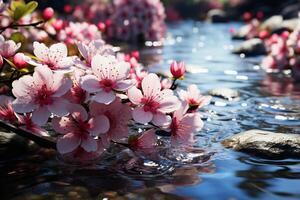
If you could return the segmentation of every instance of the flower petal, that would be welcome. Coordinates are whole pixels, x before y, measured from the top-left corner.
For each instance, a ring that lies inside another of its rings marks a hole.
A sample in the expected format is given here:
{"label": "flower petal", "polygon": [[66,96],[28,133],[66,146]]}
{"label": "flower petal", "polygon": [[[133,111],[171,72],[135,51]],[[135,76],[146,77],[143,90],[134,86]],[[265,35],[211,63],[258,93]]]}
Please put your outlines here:
{"label": "flower petal", "polygon": [[155,97],[159,94],[161,89],[161,85],[159,77],[155,74],[153,73],[149,73],[142,81],[142,87],[144,95],[144,96],[149,97]]}
{"label": "flower petal", "polygon": [[153,115],[153,117],[152,121],[154,125],[161,127],[166,127],[170,125],[171,121],[171,117],[168,115],[161,113],[157,113]]}
{"label": "flower petal", "polygon": [[127,94],[130,101],[135,104],[138,105],[141,103],[141,99],[143,98],[142,92],[134,86],[132,87],[128,90],[128,94]]}
{"label": "flower petal", "polygon": [[38,58],[43,61],[48,61],[48,58],[49,50],[47,46],[45,44],[37,42],[34,42],[33,45],[33,49],[34,55]]}
{"label": "flower petal", "polygon": [[73,133],[69,133],[58,139],[57,144],[57,150],[62,154],[64,154],[69,153],[73,151],[80,145],[81,139],[74,134]]}
{"label": "flower petal", "polygon": [[97,77],[93,75],[86,75],[81,78],[81,87],[88,92],[92,93],[101,91],[102,90],[100,86],[99,81]]}
{"label": "flower petal", "polygon": [[42,106],[44,107],[40,107],[33,112],[32,115],[32,121],[36,124],[40,126],[45,125],[48,120],[51,114],[48,109],[47,106]]}
{"label": "flower petal", "polygon": [[61,117],[68,114],[69,113],[68,108],[68,104],[70,103],[66,100],[62,98],[58,97],[59,98],[53,98],[53,103],[47,106],[50,112],[51,112],[56,115]]}
{"label": "flower petal", "polygon": [[134,120],[139,123],[144,124],[148,123],[152,120],[153,116],[154,115],[150,112],[145,112],[143,108],[135,108],[132,113],[133,117]]}
{"label": "flower petal", "polygon": [[114,87],[115,90],[120,91],[125,91],[129,89],[131,86],[132,88],[133,83],[132,80],[124,80],[122,81],[118,81],[116,87],[115,89]]}
{"label": "flower petal", "polygon": [[92,152],[97,150],[97,141],[93,138],[91,136],[87,136],[84,140],[83,138],[81,142],[81,147],[86,151],[88,152]]}
{"label": "flower petal", "polygon": [[35,72],[33,73],[33,77],[34,83],[37,87],[41,87],[45,85],[49,88],[51,88],[53,84],[53,72],[48,67],[42,66],[37,66],[39,67],[35,67]]}
{"label": "flower petal", "polygon": [[94,96],[93,100],[99,103],[103,103],[107,105],[114,101],[116,97],[115,93],[112,91],[109,92],[101,91],[99,92]]}
{"label": "flower petal", "polygon": [[110,124],[109,125],[109,120],[106,116],[102,115],[100,115],[98,116],[90,119],[89,122],[88,122],[91,127],[89,130],[89,131],[93,136],[97,136],[101,133],[105,133],[109,130]]}

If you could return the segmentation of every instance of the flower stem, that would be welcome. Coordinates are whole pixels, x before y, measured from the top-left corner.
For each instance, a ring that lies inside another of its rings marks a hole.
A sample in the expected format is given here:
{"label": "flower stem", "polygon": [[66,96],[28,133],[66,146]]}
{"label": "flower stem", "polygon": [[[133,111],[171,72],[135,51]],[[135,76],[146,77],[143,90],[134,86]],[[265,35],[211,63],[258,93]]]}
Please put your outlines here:
{"label": "flower stem", "polygon": [[39,25],[45,22],[46,21],[38,21],[38,22],[26,24],[15,24],[13,23],[7,26],[0,28],[0,33],[4,32],[6,29],[10,28],[15,29],[19,27],[27,27],[34,26],[34,27]]}
{"label": "flower stem", "polygon": [[38,136],[31,133],[27,131],[20,129],[19,128],[15,126],[4,122],[0,120],[0,127],[1,127],[18,135],[26,138],[33,141],[42,147],[47,148],[57,149],[56,148],[56,142],[53,140],[49,138],[43,137]]}

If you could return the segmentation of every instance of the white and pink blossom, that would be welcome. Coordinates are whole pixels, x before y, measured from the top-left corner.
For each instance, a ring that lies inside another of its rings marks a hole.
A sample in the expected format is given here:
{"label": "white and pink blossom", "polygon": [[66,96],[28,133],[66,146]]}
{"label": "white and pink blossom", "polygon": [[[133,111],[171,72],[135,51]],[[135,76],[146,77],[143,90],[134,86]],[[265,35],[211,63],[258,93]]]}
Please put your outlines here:
{"label": "white and pink blossom", "polygon": [[9,58],[13,56],[14,56],[17,51],[21,46],[21,43],[17,43],[17,44],[12,40],[5,40],[5,39],[1,34],[0,37],[0,55],[5,58]]}
{"label": "white and pink blossom", "polygon": [[188,91],[183,90],[179,90],[178,94],[181,100],[187,102],[190,108],[190,109],[194,110],[200,108],[201,108],[206,105],[208,105],[211,99],[211,97],[207,96],[202,96],[198,88],[195,84],[192,84],[191,86],[190,84],[187,90]]}
{"label": "white and pink blossom", "polygon": [[193,133],[197,132],[201,130],[203,126],[203,120],[202,122],[200,113],[187,113],[189,107],[187,103],[185,102],[184,101],[179,109],[174,112],[171,125],[170,124],[169,129],[171,133],[171,143],[173,146],[182,145],[189,145],[193,143],[194,141],[194,137]]}
{"label": "white and pink blossom", "polygon": [[132,80],[128,79],[130,67],[128,63],[124,62],[120,62],[113,56],[106,56],[96,55],[92,60],[91,66],[92,70],[92,74],[86,75],[81,78],[81,87],[90,93],[95,93],[93,100],[100,103],[109,104],[115,100],[117,92],[123,92],[128,90],[132,85]]}
{"label": "white and pink blossom", "polygon": [[128,124],[132,117],[131,115],[131,111],[130,107],[126,104],[122,104],[120,100],[121,99],[116,99],[115,101],[108,105],[102,104],[96,102],[92,102],[90,105],[90,109],[92,117],[93,116],[104,115],[108,118],[110,123],[110,127],[107,133],[105,134],[108,141],[112,140],[117,141],[124,138],[128,137],[129,131]]}
{"label": "white and pink blossom", "polygon": [[86,110],[82,106],[77,104],[74,104],[69,107],[70,111],[70,115],[64,117],[58,118],[60,117],[55,117],[52,121],[52,126],[58,133],[63,134],[63,137],[59,138],[57,142],[57,149],[60,153],[64,154],[73,152],[75,150],[80,147],[84,149],[87,152],[93,152],[97,151],[98,147],[97,141],[95,137],[107,132],[110,126],[109,119],[103,115],[99,115],[95,117],[90,117]]}
{"label": "white and pink blossom", "polygon": [[178,98],[174,95],[172,90],[167,89],[161,90],[161,85],[159,77],[155,74],[151,73],[145,77],[142,82],[142,91],[135,87],[128,90],[128,96],[131,102],[137,106],[133,111],[133,118],[135,121],[143,124],[151,122],[158,126],[165,126],[169,124],[171,119],[167,113],[173,112],[178,108],[179,104]]}
{"label": "white and pink blossom", "polygon": [[52,113],[59,116],[63,116],[68,114],[67,105],[68,101],[62,97],[72,86],[72,81],[61,73],[56,73],[52,71],[48,68],[43,66],[40,66],[35,68],[33,75],[34,76],[26,75],[17,80],[12,83],[13,88],[12,91],[16,99],[13,103],[13,108],[15,112],[20,113],[26,113],[33,112],[32,118],[33,122],[39,125],[45,124]]}
{"label": "white and pink blossom", "polygon": [[36,66],[42,66],[47,67],[52,70],[70,70],[70,69],[74,64],[74,57],[68,57],[68,51],[67,47],[64,43],[60,43],[54,44],[49,47],[42,43],[37,42],[33,42],[33,49],[34,55],[38,58],[38,62],[31,59],[28,60],[28,63],[33,65]]}

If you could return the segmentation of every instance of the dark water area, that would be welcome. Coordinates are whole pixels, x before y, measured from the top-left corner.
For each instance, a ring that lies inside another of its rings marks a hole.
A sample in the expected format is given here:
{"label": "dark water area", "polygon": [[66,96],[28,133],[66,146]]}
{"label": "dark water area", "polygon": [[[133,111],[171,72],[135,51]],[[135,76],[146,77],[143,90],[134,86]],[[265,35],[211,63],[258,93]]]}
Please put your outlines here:
{"label": "dark water area", "polygon": [[109,150],[97,164],[87,167],[79,167],[66,165],[59,161],[54,153],[48,150],[41,150],[34,154],[8,157],[0,161],[1,199],[28,200],[52,199],[51,200],[73,199],[191,199],[300,199],[300,159],[270,160],[260,158],[226,149],[219,143],[226,137],[250,129],[260,129],[278,132],[300,134],[300,87],[292,82],[288,76],[265,74],[257,64],[261,58],[246,58],[242,55],[238,56],[230,53],[233,46],[240,43],[230,40],[229,27],[237,28],[241,24],[211,24],[190,21],[186,21],[174,24],[169,24],[165,47],[147,48],[141,50],[143,60],[150,66],[150,71],[161,72],[167,72],[171,59],[184,60],[188,67],[187,78],[180,83],[179,88],[184,88],[189,84],[196,83],[204,95],[213,88],[225,87],[237,90],[241,94],[238,98],[228,101],[218,98],[213,98],[212,103],[203,110],[204,129],[196,134],[197,142],[194,147],[184,152],[174,149],[160,149],[160,159],[155,161],[145,158],[138,158],[129,151],[117,146]]}

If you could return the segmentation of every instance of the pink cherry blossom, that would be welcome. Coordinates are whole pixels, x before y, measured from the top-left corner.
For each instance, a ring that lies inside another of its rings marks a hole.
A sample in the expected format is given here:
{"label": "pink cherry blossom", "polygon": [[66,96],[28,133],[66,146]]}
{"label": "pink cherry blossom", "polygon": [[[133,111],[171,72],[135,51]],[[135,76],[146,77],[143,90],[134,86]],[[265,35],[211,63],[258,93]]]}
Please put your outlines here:
{"label": "pink cherry blossom", "polygon": [[57,149],[60,153],[64,154],[69,153],[73,151],[79,147],[83,148],[87,152],[93,152],[97,151],[98,147],[97,141],[94,137],[107,132],[110,126],[109,121],[107,117],[103,115],[99,115],[95,117],[90,117],[86,111],[82,106],[77,104],[73,104],[69,109],[70,111],[70,115],[65,117],[60,117],[62,118],[57,117],[53,118],[52,123],[53,128],[59,133],[63,134],[63,137],[59,138],[57,142]]}
{"label": "pink cherry blossom", "polygon": [[130,67],[128,63],[124,62],[118,62],[114,56],[106,56],[96,55],[92,60],[91,67],[92,65],[92,70],[93,74],[89,75],[83,76],[81,80],[81,87],[90,93],[96,93],[92,99],[100,103],[109,104],[115,100],[117,91],[125,91],[132,86],[132,81],[128,79],[129,71]]}
{"label": "pink cherry blossom", "polygon": [[151,122],[158,126],[165,126],[169,124],[171,119],[167,113],[170,113],[174,111],[178,108],[179,104],[178,98],[173,95],[173,90],[165,89],[161,91],[161,87],[160,80],[156,74],[151,73],[145,77],[142,82],[142,91],[134,87],[128,90],[128,96],[131,102],[137,106],[133,111],[133,117],[136,122],[144,124]]}
{"label": "pink cherry blossom", "polygon": [[17,44],[12,40],[7,40],[6,42],[4,38],[1,34],[0,36],[0,55],[5,58],[9,58],[13,56],[14,56],[17,51],[21,46],[21,43],[17,43]]}
{"label": "pink cherry blossom", "polygon": [[175,111],[173,117],[172,122],[169,128],[171,132],[171,143],[173,146],[180,145],[187,145],[192,144],[194,140],[193,133],[201,130],[203,126],[203,122],[201,119],[201,115],[198,113],[186,113],[189,107],[187,103],[185,102],[184,101],[179,109]]}
{"label": "pink cherry blossom", "polygon": [[180,90],[178,93],[179,96],[182,101],[186,101],[189,105],[190,109],[194,110],[200,108],[201,108],[206,105],[208,105],[211,99],[211,97],[203,96],[201,95],[199,90],[195,84],[193,84],[188,87],[187,91],[183,90]]}
{"label": "pink cherry blossom", "polygon": [[35,66],[42,66],[40,65],[46,66],[52,70],[68,70],[74,65],[73,61],[75,57],[68,57],[68,51],[67,47],[64,43],[60,43],[54,44],[52,45],[48,48],[45,44],[37,42],[33,42],[33,50],[34,54],[38,59],[39,61],[37,62],[31,59],[27,62]]}
{"label": "pink cherry blossom", "polygon": [[48,132],[44,129],[39,126],[33,122],[31,118],[33,116],[28,113],[24,115],[17,114],[16,116],[17,116],[19,128],[23,130],[28,131],[38,136],[49,136]]}
{"label": "pink cherry blossom", "polygon": [[82,42],[78,42],[77,45],[79,51],[83,58],[85,59],[87,68],[88,67],[92,66],[91,65],[92,58],[96,55],[114,55],[114,52],[111,46],[107,45],[103,40],[99,39],[98,40],[94,40],[87,44],[86,44]]}
{"label": "pink cherry blossom", "polygon": [[40,66],[35,68],[33,76],[27,75],[22,77],[18,80],[14,81],[12,84],[13,87],[12,92],[16,98],[13,103],[13,109],[18,113],[24,113],[33,112],[32,118],[33,122],[39,125],[45,124],[52,113],[59,116],[65,116],[68,112],[66,106],[69,102],[61,97],[72,87],[72,81],[68,78],[64,77],[64,73],[57,73],[53,72],[48,68],[42,67],[44,66]]}
{"label": "pink cherry blossom", "polygon": [[8,121],[10,123],[14,124],[16,122],[16,118],[15,113],[12,107],[12,103],[14,99],[11,97],[3,95],[0,95],[0,120]]}
{"label": "pink cherry blossom", "polygon": [[112,140],[117,141],[119,140],[127,137],[129,132],[128,124],[131,119],[131,112],[130,107],[126,104],[121,104],[120,99],[116,99],[115,101],[108,105],[102,104],[96,102],[92,102],[90,105],[90,109],[92,117],[93,116],[104,115],[109,119],[110,125],[109,131],[106,133],[107,139],[108,140]]}
{"label": "pink cherry blossom", "polygon": [[130,136],[129,139],[128,143],[131,149],[132,149],[135,151],[140,151],[146,153],[150,153],[154,151],[155,146],[157,142],[157,137],[154,129],[151,129],[143,133],[139,136]]}

